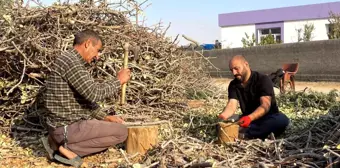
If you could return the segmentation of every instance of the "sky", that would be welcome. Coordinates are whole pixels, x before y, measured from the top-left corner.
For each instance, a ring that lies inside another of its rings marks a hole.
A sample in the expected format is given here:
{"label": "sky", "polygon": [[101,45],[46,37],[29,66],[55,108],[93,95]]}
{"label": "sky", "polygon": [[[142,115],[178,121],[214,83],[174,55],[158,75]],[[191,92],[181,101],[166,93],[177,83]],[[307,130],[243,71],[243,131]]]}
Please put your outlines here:
{"label": "sky", "polygon": [[[245,11],[283,7],[313,4],[331,2],[337,2],[334,0],[148,0],[143,7],[149,6],[145,9],[142,17],[145,16],[145,26],[150,26],[158,23],[161,21],[164,28],[170,23],[172,24],[167,32],[167,36],[174,38],[178,33],[180,36],[185,35],[195,40],[200,44],[213,44],[215,41],[220,39],[220,28],[218,25],[218,15],[224,13],[228,13]],[[179,38],[179,45],[185,45],[190,43],[183,38]],[[44,5],[48,5],[56,1],[50,0],[40,0]],[[138,0],[142,2],[146,0]]]}

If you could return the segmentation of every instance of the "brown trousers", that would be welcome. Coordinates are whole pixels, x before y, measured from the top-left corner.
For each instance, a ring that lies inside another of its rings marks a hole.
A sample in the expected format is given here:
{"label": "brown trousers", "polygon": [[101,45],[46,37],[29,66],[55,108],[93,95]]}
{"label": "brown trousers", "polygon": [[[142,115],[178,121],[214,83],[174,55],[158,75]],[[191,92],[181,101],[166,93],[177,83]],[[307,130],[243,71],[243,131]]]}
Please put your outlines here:
{"label": "brown trousers", "polygon": [[[111,122],[96,120],[85,120],[83,121],[75,122],[67,127],[67,141],[68,139],[67,147],[73,152],[77,154],[82,157],[88,155],[99,152],[103,151],[112,146],[124,142],[126,139],[128,134],[127,127],[122,124],[115,123]],[[59,127],[48,132],[54,140],[58,145],[63,145],[64,139],[64,127]]]}

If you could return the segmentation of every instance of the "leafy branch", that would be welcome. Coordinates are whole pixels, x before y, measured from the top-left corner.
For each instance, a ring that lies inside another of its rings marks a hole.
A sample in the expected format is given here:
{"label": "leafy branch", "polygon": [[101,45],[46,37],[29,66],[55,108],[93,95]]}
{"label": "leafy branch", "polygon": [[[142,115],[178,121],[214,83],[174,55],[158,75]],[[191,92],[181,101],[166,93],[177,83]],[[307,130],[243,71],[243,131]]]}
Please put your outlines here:
{"label": "leafy branch", "polygon": [[328,35],[329,39],[336,39],[340,38],[340,15],[338,14],[336,14],[332,12],[330,12],[330,18],[328,19],[330,23],[329,26],[329,30]]}
{"label": "leafy branch", "polygon": [[246,32],[245,34],[246,38],[243,37],[241,41],[243,45],[243,47],[250,47],[255,46],[256,42],[255,34],[253,32],[251,40],[249,36]]}

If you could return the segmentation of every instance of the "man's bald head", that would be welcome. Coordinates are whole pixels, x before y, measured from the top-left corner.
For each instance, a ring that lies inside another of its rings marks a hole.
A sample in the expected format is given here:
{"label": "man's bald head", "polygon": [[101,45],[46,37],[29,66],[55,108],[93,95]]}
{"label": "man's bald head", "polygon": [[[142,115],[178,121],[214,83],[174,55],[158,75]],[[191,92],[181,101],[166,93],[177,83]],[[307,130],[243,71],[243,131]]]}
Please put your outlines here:
{"label": "man's bald head", "polygon": [[247,81],[249,76],[250,76],[250,69],[249,65],[244,56],[240,55],[236,55],[232,57],[232,58],[229,62],[229,67],[235,78],[236,78],[242,82]]}
{"label": "man's bald head", "polygon": [[245,63],[246,61],[245,57],[241,55],[237,55],[233,56],[229,63],[230,64],[234,62],[236,62]]}

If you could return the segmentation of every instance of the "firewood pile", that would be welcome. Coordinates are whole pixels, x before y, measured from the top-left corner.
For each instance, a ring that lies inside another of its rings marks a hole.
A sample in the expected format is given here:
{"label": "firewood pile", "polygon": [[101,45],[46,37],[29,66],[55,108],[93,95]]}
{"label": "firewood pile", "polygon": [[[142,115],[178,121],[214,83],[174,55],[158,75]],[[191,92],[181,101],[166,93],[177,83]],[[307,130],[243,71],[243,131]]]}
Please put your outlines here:
{"label": "firewood pile", "polygon": [[[157,163],[165,167],[256,167],[311,167],[315,168],[320,167],[338,167],[340,159],[340,149],[339,142],[340,136],[339,132],[340,122],[340,106],[334,106],[327,114],[322,116],[303,129],[299,130],[297,134],[286,135],[277,140],[273,135],[264,141],[258,140],[238,140],[221,145],[215,144],[216,140],[210,137],[216,137],[215,128],[215,124],[204,122],[204,117],[196,116],[198,119],[193,120],[189,133],[183,136],[163,142],[159,147],[149,153],[157,157],[152,160],[150,157],[145,157],[145,162],[150,163]],[[207,139],[201,138],[205,136],[199,134],[201,130],[210,138]],[[192,114],[193,119],[195,114]]]}
{"label": "firewood pile", "polygon": [[[138,161],[134,162],[135,155],[129,155],[121,151],[116,156],[120,159],[110,158],[110,151],[94,157],[107,157],[103,159],[97,159],[94,167],[119,161],[120,166],[147,167],[293,167],[318,167],[335,166],[339,161],[339,148],[340,108],[331,109],[328,114],[316,120],[311,124],[291,135],[286,135],[280,139],[273,137],[265,141],[255,140],[244,141],[240,140],[221,145],[216,143],[216,132],[217,114],[223,110],[226,98],[219,96],[228,94],[213,87],[206,69],[213,65],[197,51],[183,51],[177,47],[176,40],[170,41],[166,36],[166,30],[160,24],[153,27],[147,27],[131,22],[130,18],[135,17],[134,10],[128,8],[128,3],[135,2],[130,0],[124,3],[110,4],[103,3],[95,5],[90,3],[54,5],[47,7],[14,7],[1,13],[0,22],[0,116],[1,133],[5,133],[9,130],[21,146],[30,147],[39,151],[38,134],[29,134],[27,132],[46,133],[41,123],[30,120],[30,115],[36,115],[31,107],[36,105],[40,90],[44,88],[44,80],[49,73],[52,61],[59,55],[61,50],[71,49],[73,41],[73,35],[80,30],[91,29],[99,32],[104,42],[102,59],[88,66],[89,70],[95,79],[101,81],[108,77],[114,76],[123,66],[124,44],[129,43],[132,47],[128,65],[132,72],[132,78],[127,87],[127,103],[122,106],[118,104],[120,92],[113,98],[98,104],[120,115],[128,122],[143,122],[164,123],[159,131],[162,137],[161,141]],[[194,110],[187,108],[186,101],[191,98],[200,99],[206,99],[205,107]],[[296,102],[287,99],[286,104]],[[14,144],[9,150],[14,150]],[[309,94],[305,100],[310,99]]]}
{"label": "firewood pile", "polygon": [[[134,16],[132,11],[124,11],[118,12],[117,8],[126,7],[131,1],[123,3],[107,5],[103,4],[98,6],[89,4],[57,5],[40,8],[14,8],[3,15],[0,21],[0,35],[1,39],[0,46],[0,87],[1,95],[0,104],[1,117],[7,119],[17,115],[33,103],[39,90],[43,88],[44,80],[50,71],[51,62],[59,55],[61,50],[70,49],[73,42],[74,34],[81,30],[90,29],[99,32],[104,42],[102,59],[88,67],[93,76],[96,80],[101,81],[108,77],[116,76],[116,74],[123,66],[124,45],[129,42],[130,48],[128,65],[132,72],[132,76],[127,88],[127,104],[135,106],[143,105],[163,109],[177,107],[182,108],[183,104],[174,100],[179,99],[183,101],[189,96],[195,95],[196,91],[203,91],[210,93],[209,77],[205,70],[209,62],[201,54],[183,52],[176,45],[176,41],[171,41],[165,37],[166,31],[161,26],[145,27],[133,23],[128,19]],[[101,105],[113,105],[119,102],[121,92],[118,90],[116,98],[100,102]],[[123,109],[128,111],[126,105]]]}
{"label": "firewood pile", "polygon": [[[165,135],[171,138],[166,138],[143,156],[141,160],[135,161],[136,155],[125,155],[126,162],[122,163],[122,166],[159,167],[233,167],[258,167],[262,168],[277,167],[311,167],[315,168],[322,167],[336,167],[340,166],[340,136],[339,132],[340,124],[340,105],[334,100],[327,102],[324,97],[334,97],[328,95],[314,99],[322,94],[313,93],[307,94],[299,94],[301,99],[306,99],[308,97],[315,97],[310,103],[324,102],[325,104],[334,103],[323,115],[317,113],[326,107],[322,105],[314,110],[305,106],[304,109],[298,109],[293,113],[304,113],[302,117],[290,116],[291,120],[291,125],[282,137],[269,136],[265,141],[259,140],[246,140],[238,139],[234,142],[229,142],[222,144],[218,144],[216,124],[219,122],[215,115],[223,108],[224,100],[214,100],[211,102],[207,102],[207,107],[192,110],[186,114],[180,114],[176,113],[170,117],[178,118],[172,122],[173,128],[164,127],[160,132],[167,134],[174,131],[176,135]],[[294,99],[294,95],[290,97],[279,98],[279,102],[301,107]],[[112,162],[112,159],[106,159],[106,163]],[[159,112],[153,112],[162,115],[166,113]],[[300,125],[300,127],[291,127],[294,125]],[[140,111],[148,111],[146,108]],[[289,103],[287,101],[295,101]],[[110,156],[109,152],[106,156]]]}

